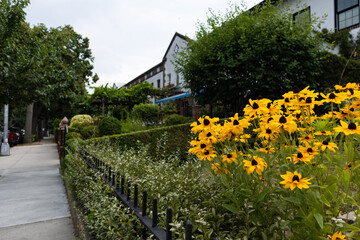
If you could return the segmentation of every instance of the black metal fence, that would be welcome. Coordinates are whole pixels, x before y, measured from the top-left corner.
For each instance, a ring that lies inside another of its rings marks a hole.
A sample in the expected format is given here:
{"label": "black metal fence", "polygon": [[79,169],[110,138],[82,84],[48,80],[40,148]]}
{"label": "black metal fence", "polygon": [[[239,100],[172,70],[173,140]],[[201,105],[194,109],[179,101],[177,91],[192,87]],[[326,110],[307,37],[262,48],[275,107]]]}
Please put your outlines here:
{"label": "black metal fence", "polygon": [[[157,198],[153,198],[152,203],[152,216],[150,217],[146,215],[147,209],[147,191],[145,190],[142,191],[142,207],[139,206],[139,201],[138,186],[135,182],[133,189],[133,193],[134,198],[132,199],[130,198],[131,190],[131,184],[128,180],[125,194],[125,180],[124,176],[120,176],[120,173],[112,171],[112,168],[99,159],[93,155],[85,151],[84,150],[81,154],[83,161],[93,170],[99,173],[106,183],[113,188],[116,195],[126,206],[130,208],[145,227],[142,233],[143,238],[146,239],[146,229],[151,232],[156,239],[161,240],[172,240],[172,235],[170,229],[171,229],[172,217],[172,210],[169,206],[166,210],[166,228],[165,230],[158,225],[158,217]],[[185,240],[192,240],[192,225],[191,221],[187,221],[185,225]]]}

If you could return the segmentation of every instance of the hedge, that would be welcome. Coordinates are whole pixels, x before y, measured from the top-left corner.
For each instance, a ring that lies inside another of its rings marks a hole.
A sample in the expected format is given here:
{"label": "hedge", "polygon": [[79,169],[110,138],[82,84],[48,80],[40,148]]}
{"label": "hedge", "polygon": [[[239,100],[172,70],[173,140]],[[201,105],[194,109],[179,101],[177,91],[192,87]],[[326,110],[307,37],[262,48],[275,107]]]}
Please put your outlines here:
{"label": "hedge", "polygon": [[[167,157],[174,154],[180,154],[180,159],[185,159],[188,154],[189,144],[191,140],[192,135],[190,129],[190,124],[180,124],[182,125],[177,125],[146,130],[135,132],[127,133],[96,138],[86,140],[84,144],[92,144],[96,145],[110,144],[118,147],[123,150],[131,148],[138,149],[142,145],[149,145],[149,149],[148,154],[153,160],[158,160],[163,157]],[[160,143],[163,141],[167,141],[167,144],[165,145]],[[170,141],[166,140],[169,139]]]}

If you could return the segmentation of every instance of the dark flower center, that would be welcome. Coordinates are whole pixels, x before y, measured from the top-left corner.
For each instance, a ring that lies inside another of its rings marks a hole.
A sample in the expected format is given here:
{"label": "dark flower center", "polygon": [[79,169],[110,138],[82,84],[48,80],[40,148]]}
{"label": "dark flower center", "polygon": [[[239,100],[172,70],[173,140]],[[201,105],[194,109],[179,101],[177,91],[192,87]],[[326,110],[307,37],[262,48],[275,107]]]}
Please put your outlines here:
{"label": "dark flower center", "polygon": [[356,128],[356,124],[352,122],[350,122],[348,126],[348,129],[353,130],[357,129]]}
{"label": "dark flower center", "polygon": [[323,134],[325,134],[327,132],[323,130],[323,131],[320,132]]}
{"label": "dark flower center", "polygon": [[325,140],[321,143],[324,145],[328,145],[330,143],[326,140]]}
{"label": "dark flower center", "polygon": [[198,121],[197,120],[197,125],[201,125],[202,124]]}
{"label": "dark flower center", "polygon": [[313,151],[313,149],[311,148],[307,148],[307,152],[310,153],[314,152]]}
{"label": "dark flower center", "polygon": [[258,109],[259,107],[260,106],[256,103],[253,103],[252,108],[254,109]]}
{"label": "dark flower center", "polygon": [[268,123],[274,119],[271,117],[267,120],[267,124]]}
{"label": "dark flower center", "polygon": [[305,136],[305,139],[308,140],[310,139],[309,136]]}
{"label": "dark flower center", "polygon": [[285,98],[285,102],[288,103],[290,102],[289,98]]}
{"label": "dark flower center", "polygon": [[270,108],[271,107],[271,103],[270,102],[267,104],[267,108]]}
{"label": "dark flower center", "polygon": [[299,152],[297,154],[297,158],[303,158],[303,154]]}
{"label": "dark flower center", "polygon": [[258,165],[258,163],[254,158],[251,162],[251,165],[254,166]]}
{"label": "dark flower center", "polygon": [[233,122],[233,125],[239,125],[239,121],[235,119]]}
{"label": "dark flower center", "polygon": [[335,99],[336,97],[337,96],[333,93],[330,93],[329,98],[330,99]]}
{"label": "dark flower center", "polygon": [[353,166],[350,164],[349,163],[347,167],[350,168]]}
{"label": "dark flower center", "polygon": [[306,99],[306,103],[312,103],[312,98],[311,97],[307,97]]}
{"label": "dark flower center", "polygon": [[273,133],[272,132],[272,130],[270,129],[266,129],[266,133],[269,134]]}
{"label": "dark flower center", "polygon": [[292,179],[293,183],[294,181],[298,181],[299,183],[300,180],[298,176],[299,175],[294,175]]}
{"label": "dark flower center", "polygon": [[204,125],[206,126],[210,124],[210,121],[208,119],[204,119]]}
{"label": "dark flower center", "polygon": [[208,132],[207,135],[207,137],[211,137],[212,136],[211,132]]}
{"label": "dark flower center", "polygon": [[298,120],[301,116],[301,114],[297,113],[296,116],[296,117]]}
{"label": "dark flower center", "polygon": [[293,88],[293,92],[295,93],[299,93],[300,91],[299,87],[295,85]]}
{"label": "dark flower center", "polygon": [[227,158],[232,158],[232,154],[227,154]]}
{"label": "dark flower center", "polygon": [[348,89],[352,96],[354,94],[354,90],[352,89]]}
{"label": "dark flower center", "polygon": [[268,151],[269,151],[269,147],[266,147],[265,150]]}
{"label": "dark flower center", "polygon": [[200,146],[202,149],[206,147],[206,146],[207,145],[202,143]]}
{"label": "dark flower center", "polygon": [[288,121],[287,120],[283,115],[282,117],[280,117],[279,121],[280,123],[284,124]]}
{"label": "dark flower center", "polygon": [[340,93],[340,90],[336,89],[338,90],[335,90],[335,93]]}
{"label": "dark flower center", "polygon": [[353,108],[348,109],[352,112],[356,109]]}
{"label": "dark flower center", "polygon": [[301,102],[306,99],[303,98],[305,97],[302,97],[298,100]]}
{"label": "dark flower center", "polygon": [[209,155],[210,153],[207,149],[204,153],[204,155]]}

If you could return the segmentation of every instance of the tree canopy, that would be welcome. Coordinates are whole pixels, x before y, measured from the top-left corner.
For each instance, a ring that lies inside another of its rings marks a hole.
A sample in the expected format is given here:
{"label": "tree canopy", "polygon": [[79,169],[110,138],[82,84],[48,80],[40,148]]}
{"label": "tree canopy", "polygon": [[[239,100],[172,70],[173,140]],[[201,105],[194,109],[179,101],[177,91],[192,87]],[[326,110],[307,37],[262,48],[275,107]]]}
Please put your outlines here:
{"label": "tree canopy", "polygon": [[176,61],[177,69],[185,78],[186,87],[190,88],[196,99],[202,104],[220,102],[225,105],[230,105],[233,111],[239,111],[249,98],[257,99],[263,97],[272,99],[278,98],[280,94],[292,89],[296,85],[303,87],[309,85],[313,88],[317,87],[316,78],[321,72],[320,60],[321,52],[321,39],[314,30],[316,19],[312,17],[310,21],[300,21],[295,24],[292,14],[289,10],[280,8],[269,1],[260,6],[246,12],[236,6],[222,16],[213,13],[208,19],[206,24],[201,24],[196,33],[196,40],[190,41],[189,47],[182,52]]}

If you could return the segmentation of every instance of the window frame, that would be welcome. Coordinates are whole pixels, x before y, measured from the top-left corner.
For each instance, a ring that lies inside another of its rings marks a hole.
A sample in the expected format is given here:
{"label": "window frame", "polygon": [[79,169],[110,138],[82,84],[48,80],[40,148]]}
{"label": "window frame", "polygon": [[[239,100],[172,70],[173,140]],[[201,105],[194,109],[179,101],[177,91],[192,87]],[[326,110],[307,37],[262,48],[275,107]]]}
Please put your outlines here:
{"label": "window frame", "polygon": [[[351,28],[355,26],[360,25],[360,7],[359,5],[360,1],[358,0],[357,0],[357,4],[355,4],[350,7],[344,9],[340,11],[338,11],[338,2],[342,0],[334,0],[335,10],[335,21],[336,31],[340,31],[342,30]],[[359,10],[358,17],[358,22],[349,26],[347,26],[343,28],[340,29],[340,20],[339,16],[342,12],[343,13],[355,8],[358,7],[358,12]]]}
{"label": "window frame", "polygon": [[310,6],[307,7],[301,10],[294,13],[293,16],[293,20],[294,24],[298,23],[296,21],[296,17],[299,15],[303,14],[304,12],[308,12],[309,17],[309,21],[311,21],[311,10]]}

